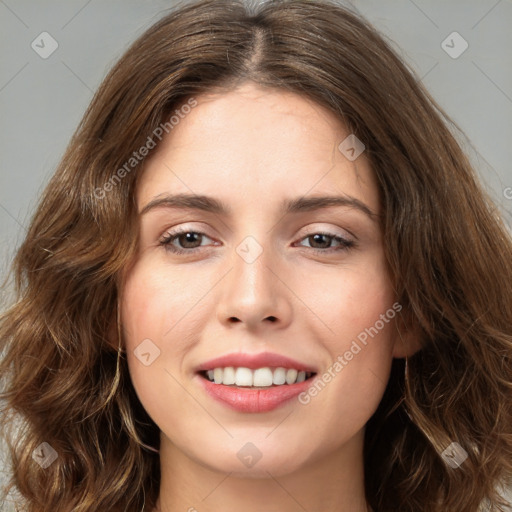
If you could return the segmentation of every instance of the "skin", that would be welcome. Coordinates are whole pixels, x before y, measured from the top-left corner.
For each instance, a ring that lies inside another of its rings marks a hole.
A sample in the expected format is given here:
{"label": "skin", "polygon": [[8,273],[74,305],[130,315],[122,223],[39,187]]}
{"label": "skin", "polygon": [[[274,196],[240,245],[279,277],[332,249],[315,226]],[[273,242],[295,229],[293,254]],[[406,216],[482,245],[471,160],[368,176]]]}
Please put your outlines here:
{"label": "skin", "polygon": [[[287,92],[265,89],[248,82],[231,92],[197,97],[198,105],[177,124],[148,159],[136,193],[139,211],[158,195],[172,193],[204,194],[221,200],[233,209],[233,217],[193,210],[158,207],[140,216],[139,253],[125,276],[121,308],[123,330],[131,378],[141,402],[161,431],[161,483],[158,511],[255,511],[366,511],[363,471],[363,440],[365,424],[377,408],[388,380],[392,358],[412,353],[413,342],[397,335],[396,318],[389,321],[307,405],[295,399],[267,413],[242,413],[230,409],[206,395],[198,381],[196,366],[212,358],[232,352],[276,352],[313,365],[324,374],[360,333],[374,324],[396,301],[387,269],[379,223],[355,208],[340,206],[282,216],[279,211],[282,200],[315,195],[349,195],[363,202],[375,214],[381,213],[377,184],[364,153],[351,163],[337,148],[349,133],[331,112],[303,97]],[[194,243],[175,238],[172,245],[186,251],[199,246],[192,254],[172,254],[160,242],[168,232],[178,227],[202,234]],[[254,263],[247,263],[235,250],[246,236],[252,236],[264,250]],[[161,354],[147,367],[133,353],[142,340],[150,338]],[[247,442],[253,442],[263,457],[249,469],[236,455]],[[355,246],[342,251],[334,238],[312,239],[313,234],[324,231],[356,242]]]}

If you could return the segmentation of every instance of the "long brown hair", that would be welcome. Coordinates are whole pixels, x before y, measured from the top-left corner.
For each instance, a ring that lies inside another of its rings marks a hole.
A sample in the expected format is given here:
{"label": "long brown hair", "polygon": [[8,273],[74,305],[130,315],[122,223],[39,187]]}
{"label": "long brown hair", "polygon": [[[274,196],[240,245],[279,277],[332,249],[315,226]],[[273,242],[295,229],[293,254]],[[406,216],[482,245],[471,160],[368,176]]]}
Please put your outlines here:
{"label": "long brown hair", "polygon": [[[496,512],[506,505],[495,489],[512,478],[512,241],[495,206],[479,185],[473,169],[448,128],[452,122],[374,28],[358,16],[330,0],[276,0],[252,8],[237,0],[200,0],[172,10],[133,43],[104,80],[86,112],[42,198],[13,264],[17,300],[2,316],[0,328],[3,417],[13,461],[13,485],[27,511],[148,511],[155,505],[159,486],[158,429],[142,408],[131,384],[120,337],[116,338],[117,302],[122,288],[121,276],[137,246],[137,217],[134,192],[145,161],[132,165],[131,158],[180,105],[202,93],[227,91],[249,79],[264,87],[293,91],[330,109],[364,144],[378,183],[383,205],[382,229],[389,266],[403,317],[403,329],[416,329],[423,348],[409,359],[395,359],[385,397],[367,425],[365,443],[365,483],[368,502],[375,511],[477,511],[483,502]],[[468,455],[458,468],[447,464],[442,452],[455,446]],[[58,457],[43,470],[33,459],[32,453],[48,456],[49,446]]]}

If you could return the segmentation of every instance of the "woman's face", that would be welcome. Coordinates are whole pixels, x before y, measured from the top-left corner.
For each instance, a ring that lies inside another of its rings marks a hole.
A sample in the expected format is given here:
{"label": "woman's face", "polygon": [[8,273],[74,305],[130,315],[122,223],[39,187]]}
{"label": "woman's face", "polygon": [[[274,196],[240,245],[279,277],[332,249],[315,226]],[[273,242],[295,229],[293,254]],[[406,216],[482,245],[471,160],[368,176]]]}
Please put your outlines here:
{"label": "woman's face", "polygon": [[[398,310],[386,267],[381,234],[376,216],[381,211],[376,183],[364,153],[355,158],[361,147],[343,141],[350,135],[330,112],[300,96],[245,84],[233,92],[196,98],[197,106],[180,112],[179,121],[148,159],[136,194],[140,215],[140,250],[127,274],[122,295],[122,320],[131,380],[144,407],[162,431],[162,442],[189,459],[215,470],[255,476],[288,474],[328,455],[340,453],[356,439],[361,440],[365,424],[380,402],[389,376],[392,357],[401,355],[394,318]],[[171,199],[178,194],[205,197],[180,205]],[[337,204],[309,202],[321,196],[343,199]],[[301,371],[315,372],[314,376],[301,383],[302,376]],[[211,207],[222,203],[226,212]]]}

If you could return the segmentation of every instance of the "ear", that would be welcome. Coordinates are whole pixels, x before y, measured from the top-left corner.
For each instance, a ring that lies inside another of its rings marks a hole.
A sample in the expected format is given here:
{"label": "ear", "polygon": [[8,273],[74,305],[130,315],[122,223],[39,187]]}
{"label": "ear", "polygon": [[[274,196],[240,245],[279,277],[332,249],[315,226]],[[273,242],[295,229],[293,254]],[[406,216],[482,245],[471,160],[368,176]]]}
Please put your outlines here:
{"label": "ear", "polygon": [[421,331],[419,323],[409,316],[409,317],[400,315],[396,318],[395,327],[396,331],[395,336],[395,340],[393,348],[393,358],[403,358],[411,356],[422,349],[421,337]]}

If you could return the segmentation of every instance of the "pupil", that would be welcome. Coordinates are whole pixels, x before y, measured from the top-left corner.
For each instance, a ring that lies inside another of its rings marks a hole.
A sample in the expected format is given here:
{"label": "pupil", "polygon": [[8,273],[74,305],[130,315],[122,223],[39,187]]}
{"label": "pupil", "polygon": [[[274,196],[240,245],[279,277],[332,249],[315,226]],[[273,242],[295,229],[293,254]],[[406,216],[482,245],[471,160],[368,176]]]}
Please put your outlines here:
{"label": "pupil", "polygon": [[182,245],[187,248],[189,243],[194,244],[194,242],[197,242],[197,233],[193,233],[189,232],[187,233],[186,233],[179,238],[181,238],[180,243],[184,240],[186,242]]}
{"label": "pupil", "polygon": [[322,246],[322,242],[318,240],[320,239],[318,238],[324,238],[324,246],[327,245],[328,247],[329,243],[327,239],[328,237],[325,235],[319,234],[313,235],[313,237],[315,241],[315,243],[320,243]]}

